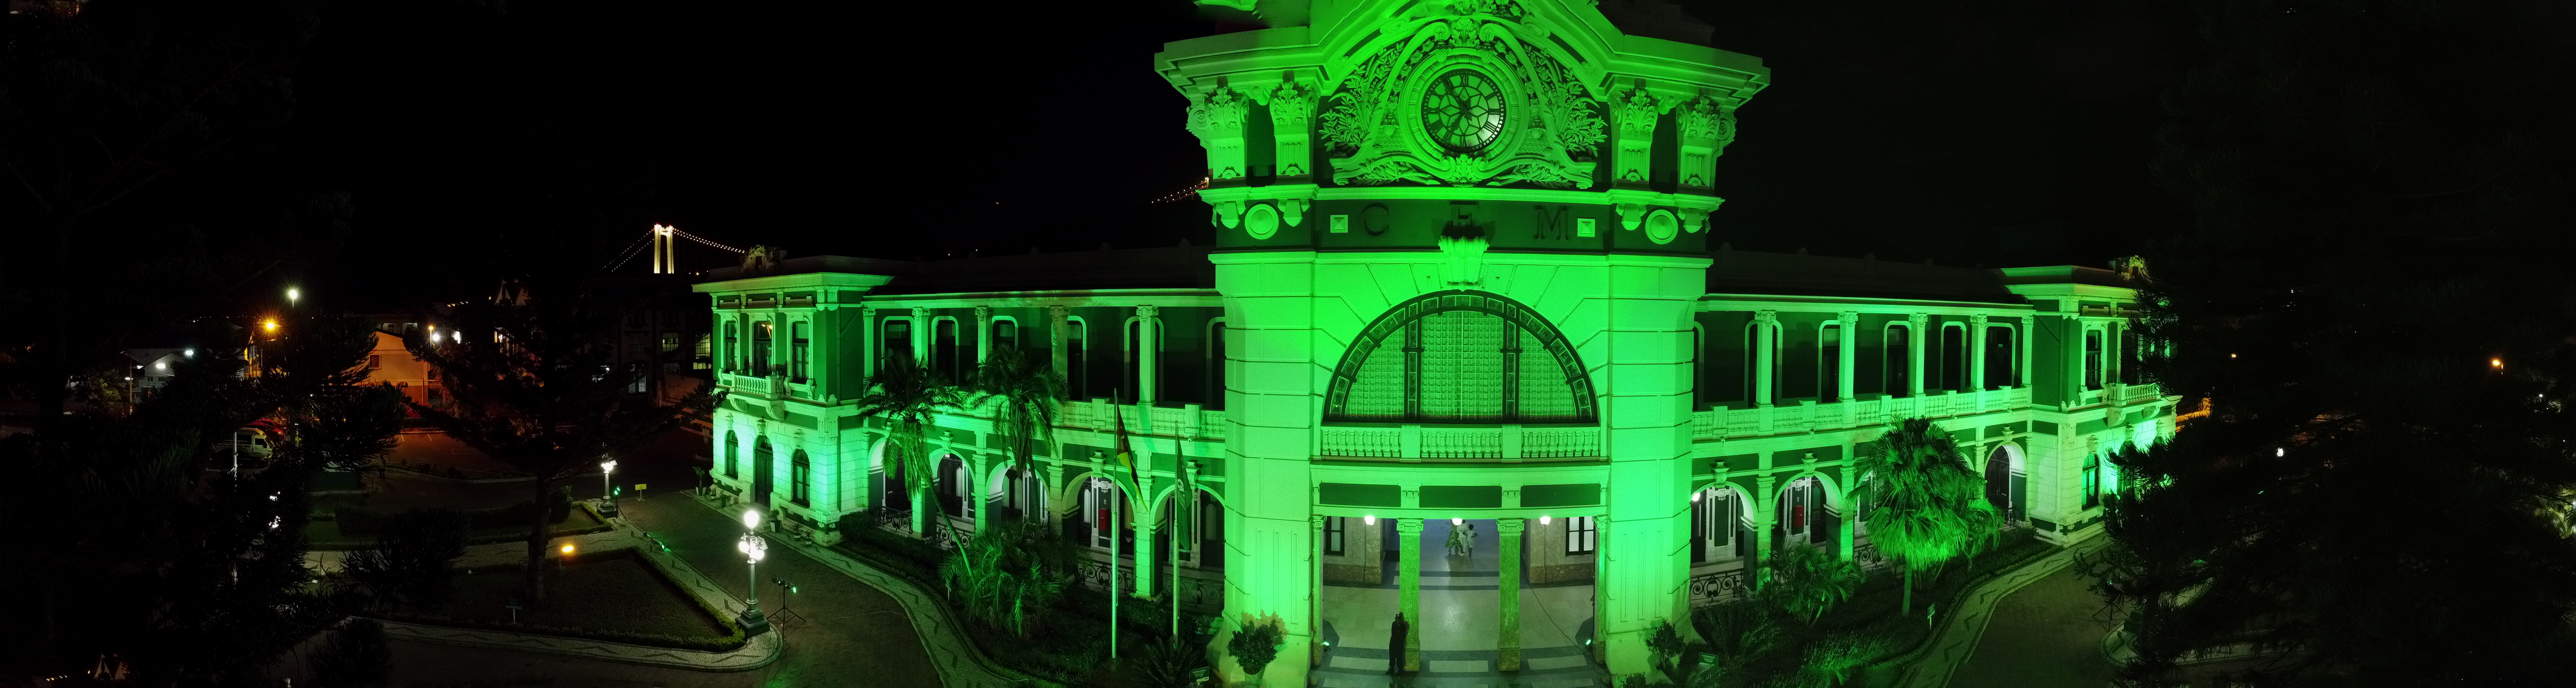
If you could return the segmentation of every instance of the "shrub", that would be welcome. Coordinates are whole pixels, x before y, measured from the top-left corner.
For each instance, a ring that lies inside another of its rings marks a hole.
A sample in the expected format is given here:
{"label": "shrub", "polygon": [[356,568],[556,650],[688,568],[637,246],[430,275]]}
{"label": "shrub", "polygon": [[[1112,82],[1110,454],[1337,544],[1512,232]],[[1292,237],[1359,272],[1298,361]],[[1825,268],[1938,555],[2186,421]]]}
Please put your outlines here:
{"label": "shrub", "polygon": [[386,685],[391,665],[390,650],[382,624],[372,619],[353,618],[330,633],[322,648],[308,660],[317,685],[332,688],[372,688]]}
{"label": "shrub", "polygon": [[1283,636],[1281,625],[1274,619],[1256,619],[1247,613],[1243,626],[1228,643],[1229,653],[1235,657],[1248,676],[1258,676],[1277,656]]}

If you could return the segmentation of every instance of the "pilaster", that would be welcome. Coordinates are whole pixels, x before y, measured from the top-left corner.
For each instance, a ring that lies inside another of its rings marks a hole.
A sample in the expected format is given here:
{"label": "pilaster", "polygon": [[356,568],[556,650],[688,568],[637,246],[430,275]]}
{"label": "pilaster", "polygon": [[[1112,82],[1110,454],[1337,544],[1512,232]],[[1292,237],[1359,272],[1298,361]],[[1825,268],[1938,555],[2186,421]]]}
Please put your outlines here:
{"label": "pilaster", "polygon": [[991,308],[987,306],[976,306],[974,310],[976,353],[976,360],[979,365],[989,360],[990,351],[991,317]]}
{"label": "pilaster", "polygon": [[1612,94],[1612,109],[1616,124],[1616,148],[1614,156],[1614,188],[1644,188],[1648,186],[1652,163],[1652,146],[1658,119],[1665,106],[1661,99],[1640,84],[1632,81]]}
{"label": "pilaster", "polygon": [[911,312],[910,336],[914,362],[926,365],[930,364],[930,355],[929,351],[933,327],[929,308],[924,307],[913,307]]}
{"label": "pilaster", "polygon": [[1841,344],[1838,348],[1838,365],[1837,399],[1843,402],[1847,415],[1856,405],[1849,403],[1855,400],[1855,383],[1856,357],[1860,342],[1860,313],[1855,311],[1844,311],[1837,314],[1843,331]]}
{"label": "pilaster", "polygon": [[1754,353],[1754,398],[1756,406],[1767,407],[1773,405],[1773,393],[1777,386],[1774,362],[1775,353],[1776,333],[1779,324],[1777,311],[1763,310],[1757,312],[1754,321],[1756,325],[1754,331],[1756,341]]}
{"label": "pilaster", "polygon": [[1270,93],[1269,110],[1275,144],[1276,184],[1302,184],[1310,174],[1309,121],[1318,93],[1314,86],[1299,81],[1284,81]]}
{"label": "pilaster", "polygon": [[1188,130],[1197,136],[1206,152],[1210,179],[1216,181],[1241,179],[1247,175],[1245,140],[1245,127],[1251,103],[1244,95],[1230,88],[1219,86],[1193,98],[1188,117]]}
{"label": "pilaster", "polygon": [[1152,407],[1157,399],[1159,348],[1161,340],[1159,334],[1158,307],[1150,305],[1135,306],[1135,316],[1138,322],[1137,335],[1140,339],[1135,345],[1138,352],[1138,387],[1136,399],[1142,407]]}
{"label": "pilaster", "polygon": [[1969,381],[1970,389],[1981,392],[1986,389],[1986,359],[1987,331],[1989,316],[1982,314],[1969,315],[1969,330],[1970,352],[1968,357]]}

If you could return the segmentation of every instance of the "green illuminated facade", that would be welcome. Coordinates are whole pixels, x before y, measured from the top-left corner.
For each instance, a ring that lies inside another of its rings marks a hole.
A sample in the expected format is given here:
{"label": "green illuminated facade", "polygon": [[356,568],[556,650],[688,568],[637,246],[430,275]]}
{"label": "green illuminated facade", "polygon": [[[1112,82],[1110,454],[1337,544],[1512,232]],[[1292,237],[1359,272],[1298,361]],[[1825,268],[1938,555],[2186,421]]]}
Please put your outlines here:
{"label": "green illuminated facade", "polygon": [[[959,379],[985,358],[1011,351],[1065,370],[1073,392],[1032,476],[1014,473],[988,408],[943,415],[928,435],[942,463],[937,504],[964,528],[1018,515],[1048,520],[1107,554],[1117,532],[1125,585],[1237,618],[1277,616],[1289,641],[1265,673],[1268,685],[1304,685],[1327,621],[1348,635],[1384,634],[1384,618],[1324,619],[1328,583],[1395,578],[1397,607],[1422,620],[1422,562],[1414,547],[1380,545],[1471,518],[1500,534],[1496,622],[1465,629],[1416,623],[1412,641],[1490,638],[1500,670],[1521,668],[1521,586],[1591,585],[1591,655],[1617,675],[1645,671],[1647,632],[1696,605],[1739,594],[1750,570],[1777,548],[1812,545],[1866,557],[1866,530],[1845,503],[1854,452],[1899,418],[1930,416],[1972,450],[1991,499],[2044,538],[2065,543],[2097,534],[2108,450],[2171,435],[2176,400],[2136,381],[2127,326],[2135,294],[2121,273],[2077,266],[1986,270],[1728,250],[1711,239],[1712,172],[1735,133],[1733,114],[1769,81],[1758,58],[1625,32],[1589,0],[1316,2],[1262,4],[1268,28],[1170,43],[1153,64],[1189,101],[1187,125],[1206,147],[1217,246],[977,258],[923,263],[817,256],[719,274],[696,289],[713,297],[718,384],[731,392],[715,416],[714,477],[725,494],[770,505],[781,525],[837,541],[849,527],[904,527],[910,502],[885,458],[888,424],[850,411],[875,365],[905,356]],[[1126,420],[1145,485],[1132,484],[1110,455],[1114,417]],[[1175,562],[1163,565],[1139,581],[1134,561]]]}

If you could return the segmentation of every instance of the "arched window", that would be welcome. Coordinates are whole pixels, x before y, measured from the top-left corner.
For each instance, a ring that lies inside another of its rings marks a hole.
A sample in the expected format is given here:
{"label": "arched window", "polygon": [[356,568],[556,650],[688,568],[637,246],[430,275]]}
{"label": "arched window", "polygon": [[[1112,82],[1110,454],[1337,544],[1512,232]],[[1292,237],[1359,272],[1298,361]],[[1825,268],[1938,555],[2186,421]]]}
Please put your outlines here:
{"label": "arched window", "polygon": [[739,478],[739,444],[738,433],[729,430],[726,435],[726,441],[724,451],[724,475],[729,478]]}
{"label": "arched window", "polygon": [[1938,388],[1951,391],[1967,391],[1968,335],[1964,324],[1954,322],[1941,325],[1939,330],[1938,357],[1940,367]]}
{"label": "arched window", "polygon": [[1087,347],[1087,323],[1080,317],[1067,317],[1065,326],[1066,340],[1065,345],[1066,357],[1066,389],[1069,396],[1077,400],[1089,399],[1095,396],[1090,390],[1089,383]]}
{"label": "arched window", "polygon": [[1995,390],[2020,386],[2020,365],[2015,353],[2019,350],[2015,339],[2015,330],[2008,326],[1990,325],[1987,329],[1986,351],[1984,353],[1984,381],[1987,388]]}
{"label": "arched window", "polygon": [[1016,320],[1006,319],[996,319],[991,324],[990,342],[991,350],[996,352],[1009,351],[1017,352],[1019,348],[1017,325]]}
{"label": "arched window", "polygon": [[1911,390],[1908,376],[1910,372],[1909,350],[1912,345],[1910,326],[1898,323],[1890,323],[1883,331],[1883,389],[1886,396],[1894,397],[1906,396]]}
{"label": "arched window", "polygon": [[802,506],[810,506],[811,463],[805,451],[800,449],[795,451],[792,457],[791,480],[791,500],[796,504]]}
{"label": "arched window", "polygon": [[1362,331],[1338,365],[1328,393],[1325,415],[1327,421],[1392,422],[1476,422],[1595,423],[1595,397],[1588,375],[1569,344],[1551,324],[1525,306],[1497,294],[1466,291],[1442,291],[1412,299],[1394,307]]}
{"label": "arched window", "polygon": [[1842,322],[1826,323],[1820,328],[1817,365],[1819,385],[1818,396],[1824,403],[1847,401],[1841,397],[1841,349],[1844,345],[1842,335],[1848,329]]}

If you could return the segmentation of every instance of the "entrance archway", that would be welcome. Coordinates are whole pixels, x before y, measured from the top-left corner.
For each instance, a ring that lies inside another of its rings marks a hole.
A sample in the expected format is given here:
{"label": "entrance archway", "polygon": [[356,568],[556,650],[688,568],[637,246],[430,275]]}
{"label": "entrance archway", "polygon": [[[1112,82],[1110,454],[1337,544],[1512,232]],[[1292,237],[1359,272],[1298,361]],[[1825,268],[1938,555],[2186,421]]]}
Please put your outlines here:
{"label": "entrance archway", "polygon": [[1407,559],[1418,573],[1410,582],[1416,613],[1406,614],[1408,644],[1419,651],[1417,668],[1408,673],[1408,682],[1597,686],[1602,674],[1585,656],[1584,638],[1590,635],[1595,600],[1592,576],[1563,576],[1569,546],[1581,548],[1598,526],[1590,519],[1530,516],[1523,518],[1380,518],[1361,516],[1325,516],[1317,540],[1323,576],[1316,594],[1326,653],[1316,676],[1322,686],[1385,686],[1390,664],[1404,661],[1390,628],[1397,613],[1405,608]]}

